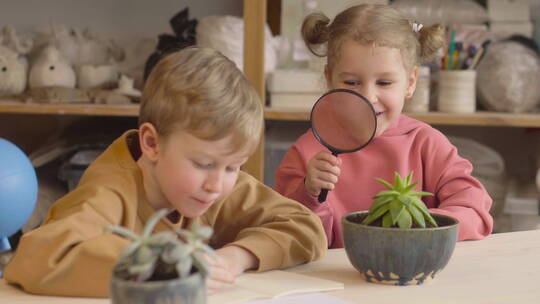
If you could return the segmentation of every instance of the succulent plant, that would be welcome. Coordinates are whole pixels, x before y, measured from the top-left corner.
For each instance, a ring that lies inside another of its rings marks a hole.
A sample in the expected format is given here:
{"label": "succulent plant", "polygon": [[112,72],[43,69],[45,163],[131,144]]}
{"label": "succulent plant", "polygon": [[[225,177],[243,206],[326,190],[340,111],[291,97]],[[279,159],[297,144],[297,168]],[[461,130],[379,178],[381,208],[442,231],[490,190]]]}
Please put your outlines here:
{"label": "succulent plant", "polygon": [[426,221],[433,226],[437,227],[438,225],[430,214],[426,206],[420,198],[422,196],[431,196],[434,194],[427,192],[413,190],[417,183],[411,183],[413,173],[411,172],[406,178],[402,178],[400,174],[396,172],[394,174],[394,185],[380,178],[374,178],[389,189],[383,190],[374,196],[374,201],[362,223],[368,225],[381,218],[382,227],[395,227],[404,228],[419,227],[426,228]]}
{"label": "succulent plant", "polygon": [[131,240],[130,244],[123,249],[113,270],[115,276],[126,280],[142,282],[173,279],[178,278],[186,278],[195,271],[199,271],[204,277],[209,273],[204,254],[206,253],[215,258],[214,250],[203,242],[213,234],[212,228],[193,224],[190,231],[181,229],[160,232],[152,234],[153,229],[159,220],[171,211],[170,209],[161,209],[148,220],[141,236],[121,226],[108,226],[107,229],[118,235]]}

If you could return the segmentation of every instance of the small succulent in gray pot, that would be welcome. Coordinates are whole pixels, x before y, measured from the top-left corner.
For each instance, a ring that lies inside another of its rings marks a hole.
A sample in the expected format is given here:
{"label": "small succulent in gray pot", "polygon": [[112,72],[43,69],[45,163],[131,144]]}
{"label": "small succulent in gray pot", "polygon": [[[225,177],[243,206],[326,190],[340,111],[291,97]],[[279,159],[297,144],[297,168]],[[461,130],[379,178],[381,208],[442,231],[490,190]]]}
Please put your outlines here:
{"label": "small succulent in gray pot", "polygon": [[344,246],[348,257],[352,264],[364,277],[369,282],[396,285],[417,285],[422,284],[434,278],[436,274],[446,266],[453,252],[457,240],[458,220],[448,216],[430,213],[420,197],[433,194],[426,192],[413,190],[417,183],[412,183],[412,172],[403,178],[396,171],[393,184],[379,178],[375,178],[389,189],[380,192],[374,196],[374,202],[368,211],[354,212],[344,216],[342,220]]}
{"label": "small succulent in gray pot", "polygon": [[106,228],[119,236],[129,239],[131,243],[124,248],[120,255],[114,268],[111,283],[111,299],[113,304],[173,303],[178,304],[206,304],[206,289],[205,280],[208,274],[208,267],[206,261],[205,254],[215,257],[215,251],[203,242],[211,237],[213,230],[209,227],[192,225],[191,230],[185,230],[181,229],[151,233],[161,218],[168,214],[171,210],[163,209],[156,212],[147,222],[141,236],[121,226],[110,226]]}

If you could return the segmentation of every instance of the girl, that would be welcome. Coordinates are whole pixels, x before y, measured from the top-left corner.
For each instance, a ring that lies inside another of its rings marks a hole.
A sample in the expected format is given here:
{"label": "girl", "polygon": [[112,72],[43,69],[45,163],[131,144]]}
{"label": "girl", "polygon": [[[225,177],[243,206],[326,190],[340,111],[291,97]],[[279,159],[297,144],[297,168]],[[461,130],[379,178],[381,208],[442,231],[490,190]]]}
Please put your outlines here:
{"label": "girl", "polygon": [[[369,209],[374,195],[384,189],[382,185],[375,181],[374,176],[391,181],[395,171],[404,176],[411,172],[420,189],[434,193],[434,197],[424,197],[424,201],[431,212],[452,216],[460,220],[459,240],[480,239],[491,233],[493,224],[489,211],[492,201],[481,183],[471,176],[472,166],[470,162],[460,157],[456,149],[442,133],[428,125],[401,114],[405,101],[413,95],[418,75],[418,65],[430,60],[444,44],[444,28],[438,25],[423,27],[419,24],[411,23],[396,10],[388,6],[378,5],[358,5],[345,10],[336,16],[332,23],[324,14],[312,13],[306,17],[302,26],[302,34],[305,42],[311,52],[318,56],[327,56],[325,75],[328,89],[350,89],[362,94],[373,104],[377,119],[377,130],[371,143],[359,151],[335,157],[315,139],[310,130],[296,141],[285,156],[276,173],[276,190],[284,195],[299,201],[319,215],[325,228],[330,249],[343,247],[340,221],[343,215],[356,211]],[[320,204],[316,198],[322,189],[330,189],[326,202]]]}

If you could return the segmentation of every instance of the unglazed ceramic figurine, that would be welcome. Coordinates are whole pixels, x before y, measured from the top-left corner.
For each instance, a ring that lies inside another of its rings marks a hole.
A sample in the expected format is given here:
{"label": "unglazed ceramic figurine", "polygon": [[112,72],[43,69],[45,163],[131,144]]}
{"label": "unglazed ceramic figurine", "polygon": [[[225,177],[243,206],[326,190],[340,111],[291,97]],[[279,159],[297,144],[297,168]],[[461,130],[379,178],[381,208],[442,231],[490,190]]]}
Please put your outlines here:
{"label": "unglazed ceramic figurine", "polygon": [[89,65],[75,67],[77,79],[77,88],[103,88],[108,86],[112,83],[116,84],[118,80],[118,76],[117,67],[113,65],[101,65],[97,66]]}
{"label": "unglazed ceramic figurine", "polygon": [[0,96],[16,95],[21,93],[26,89],[28,70],[28,63],[26,55],[32,47],[32,42],[30,39],[20,40],[12,26],[6,25],[0,29]]}
{"label": "unglazed ceramic figurine", "polygon": [[114,90],[116,92],[123,95],[134,97],[140,97],[142,93],[138,90],[134,88],[134,80],[130,78],[123,74],[120,78],[118,85],[118,88]]}
{"label": "unglazed ceramic figurine", "polygon": [[26,88],[28,64],[25,57],[6,47],[0,46],[0,96],[14,95],[22,93]]}
{"label": "unglazed ceramic figurine", "polygon": [[31,67],[29,77],[29,88],[52,87],[61,87],[74,88],[76,83],[76,77],[73,69],[68,61],[63,58],[56,47],[52,46],[47,46],[42,52],[36,61]]}

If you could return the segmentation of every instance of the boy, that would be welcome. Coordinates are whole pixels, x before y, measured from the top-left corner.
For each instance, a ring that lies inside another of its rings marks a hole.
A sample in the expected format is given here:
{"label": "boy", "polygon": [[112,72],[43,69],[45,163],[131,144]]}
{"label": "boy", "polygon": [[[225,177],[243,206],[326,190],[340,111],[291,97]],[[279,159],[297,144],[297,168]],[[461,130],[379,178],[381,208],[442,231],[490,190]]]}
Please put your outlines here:
{"label": "boy", "polygon": [[212,291],[234,280],[235,276],[249,269],[260,271],[288,267],[320,258],[326,248],[325,234],[318,217],[299,204],[283,197],[239,170],[257,146],[263,125],[262,106],[256,92],[232,62],[217,52],[206,48],[190,47],[164,57],[154,68],[147,82],[142,96],[138,130],[128,131],[118,139],[88,168],[76,189],[55,203],[49,212],[43,226],[26,234],[21,240],[15,256],[5,270],[5,278],[9,282],[21,285],[29,293],[74,296],[107,297],[112,267],[127,241],[103,229],[109,225],[121,225],[140,233],[147,219],[158,209],[171,207],[175,210],[156,226],[156,231],[189,226],[194,220],[214,228],[214,234],[209,244],[217,250],[218,260],[212,261],[208,287]]}

